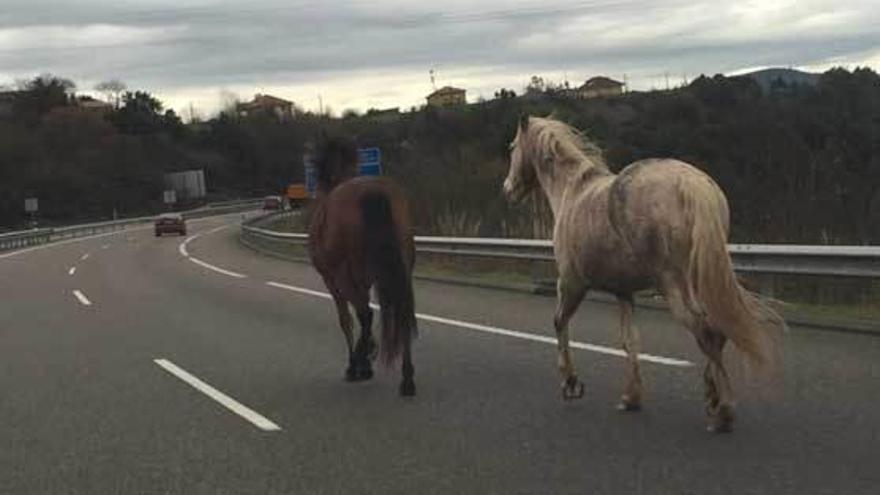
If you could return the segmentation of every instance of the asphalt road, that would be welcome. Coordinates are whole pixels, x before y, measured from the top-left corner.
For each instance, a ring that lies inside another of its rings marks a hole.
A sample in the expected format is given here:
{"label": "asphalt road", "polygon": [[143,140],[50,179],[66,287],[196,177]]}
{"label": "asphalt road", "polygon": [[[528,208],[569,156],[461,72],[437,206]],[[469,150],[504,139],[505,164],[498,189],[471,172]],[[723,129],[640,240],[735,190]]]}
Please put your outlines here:
{"label": "asphalt road", "polygon": [[[0,493],[20,494],[521,493],[867,494],[880,492],[880,386],[880,338],[793,328],[787,337],[781,377],[765,389],[739,384],[738,420],[734,434],[718,436],[705,432],[700,371],[701,360],[690,337],[661,311],[640,310],[635,317],[643,337],[643,351],[658,358],[642,365],[646,385],[645,410],[636,414],[619,413],[614,408],[623,383],[624,360],[601,347],[575,350],[575,361],[588,392],[583,400],[564,404],[558,391],[554,347],[541,339],[551,336],[552,298],[432,283],[416,283],[417,310],[423,317],[414,355],[418,396],[408,401],[397,396],[398,371],[379,368],[371,383],[348,384],[341,379],[347,358],[334,311],[311,267],[258,255],[236,243],[236,216],[190,222],[191,239],[153,237],[150,230],[129,231],[0,257]],[[587,302],[571,325],[574,340],[615,348],[614,307]]]}

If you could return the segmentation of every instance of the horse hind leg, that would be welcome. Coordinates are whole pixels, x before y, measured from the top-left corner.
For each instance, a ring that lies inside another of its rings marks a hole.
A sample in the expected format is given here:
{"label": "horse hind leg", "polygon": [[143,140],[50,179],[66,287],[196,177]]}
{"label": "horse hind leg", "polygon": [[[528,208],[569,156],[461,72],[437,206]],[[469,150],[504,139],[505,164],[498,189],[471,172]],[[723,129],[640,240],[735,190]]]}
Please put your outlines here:
{"label": "horse hind leg", "polygon": [[706,408],[710,419],[709,432],[724,433],[731,432],[734,420],[733,395],[729,377],[723,362],[723,349],[728,339],[722,334],[707,327],[697,337],[698,344],[708,359],[704,372],[704,380],[706,384]]}
{"label": "horse hind leg", "polygon": [[732,389],[723,362],[723,348],[727,340],[724,335],[712,329],[706,324],[705,317],[695,300],[688,284],[683,281],[684,277],[678,279],[670,274],[662,278],[664,294],[674,316],[694,335],[701,350],[707,358],[703,374],[705,389],[706,409],[710,419],[709,430],[713,432],[731,432],[734,418],[732,400]]}
{"label": "horse hind leg", "polygon": [[353,351],[355,368],[354,371],[354,377],[356,381],[370,380],[373,376],[371,361],[375,358],[377,347],[372,334],[373,312],[368,302],[356,305],[356,312],[361,328],[361,333]]}
{"label": "horse hind leg", "polygon": [[561,277],[558,283],[557,305],[554,320],[554,325],[557,336],[558,354],[558,369],[563,380],[561,386],[563,399],[570,400],[582,398],[584,394],[584,386],[577,376],[572,362],[569,344],[568,324],[570,320],[586,293],[586,287],[580,284],[564,283]]}
{"label": "horse hind leg", "polygon": [[414,381],[414,367],[412,363],[411,352],[411,342],[407,341],[403,352],[401,370],[403,378],[400,384],[399,390],[400,396],[409,397],[416,395],[416,387]]}
{"label": "horse hind leg", "polygon": [[355,381],[355,375],[356,363],[353,338],[353,323],[347,302],[342,296],[335,292],[331,291],[338,315],[340,327],[345,338],[349,356],[349,364],[346,370],[345,375],[346,381]]}
{"label": "horse hind leg", "polygon": [[622,411],[637,411],[641,409],[642,386],[638,358],[640,343],[638,331],[632,324],[633,304],[632,294],[618,296],[620,319],[620,337],[622,346],[626,353],[627,363],[627,381],[618,409]]}

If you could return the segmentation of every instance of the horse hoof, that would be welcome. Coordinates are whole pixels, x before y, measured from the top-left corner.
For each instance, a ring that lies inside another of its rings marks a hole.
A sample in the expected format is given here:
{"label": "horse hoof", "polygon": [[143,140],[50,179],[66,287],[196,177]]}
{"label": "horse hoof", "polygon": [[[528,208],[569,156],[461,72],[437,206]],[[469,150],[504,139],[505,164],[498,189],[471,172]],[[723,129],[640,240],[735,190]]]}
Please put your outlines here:
{"label": "horse hoof", "polygon": [[564,400],[568,401],[582,398],[584,395],[584,385],[575,377],[570,377],[563,383],[562,390],[562,395]]}
{"label": "horse hoof", "polygon": [[361,381],[370,380],[373,376],[373,370],[368,366],[359,368],[356,372],[356,380]]}
{"label": "horse hoof", "polygon": [[401,396],[407,397],[416,396],[416,388],[414,382],[406,380],[401,383],[399,391]]}
{"label": "horse hoof", "polygon": [[733,410],[729,405],[723,405],[717,408],[717,412],[711,418],[710,424],[707,428],[708,431],[712,433],[730,433],[733,429],[732,427],[734,419]]}
{"label": "horse hoof", "polygon": [[357,381],[357,370],[351,366],[346,369],[345,374],[345,381],[349,382],[353,382]]}

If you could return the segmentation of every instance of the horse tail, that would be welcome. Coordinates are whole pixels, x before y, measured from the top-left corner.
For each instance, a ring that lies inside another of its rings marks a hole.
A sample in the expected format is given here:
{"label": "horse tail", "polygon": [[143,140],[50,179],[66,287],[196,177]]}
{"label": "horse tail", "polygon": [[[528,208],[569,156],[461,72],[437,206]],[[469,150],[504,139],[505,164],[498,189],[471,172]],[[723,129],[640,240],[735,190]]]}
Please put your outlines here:
{"label": "horse tail", "polygon": [[709,328],[720,332],[728,338],[756,365],[761,366],[768,363],[775,355],[776,335],[786,328],[783,318],[755,294],[742,287],[734,273],[732,260],[727,248],[729,206],[723,193],[713,182],[701,181],[696,184],[692,183],[685,194],[689,200],[693,217],[690,258],[690,278],[696,299],[700,305]]}
{"label": "horse tail", "polygon": [[410,344],[417,331],[414,309],[414,299],[410,269],[405,260],[403,251],[393,219],[391,205],[387,194],[379,192],[370,192],[361,197],[360,204],[363,216],[365,257],[368,265],[368,269],[374,271],[381,315],[382,333],[381,358],[386,365],[392,364]]}

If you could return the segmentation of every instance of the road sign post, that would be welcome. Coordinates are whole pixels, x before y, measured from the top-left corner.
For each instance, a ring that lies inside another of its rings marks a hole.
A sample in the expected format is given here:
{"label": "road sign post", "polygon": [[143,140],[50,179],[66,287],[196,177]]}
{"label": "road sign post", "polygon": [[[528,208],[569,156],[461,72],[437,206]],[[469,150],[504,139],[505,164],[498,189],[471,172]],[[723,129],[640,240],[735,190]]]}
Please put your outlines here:
{"label": "road sign post", "polygon": [[314,165],[312,155],[311,153],[305,153],[303,157],[304,177],[307,191],[310,197],[314,198],[317,187],[317,183]]}
{"label": "road sign post", "polygon": [[32,197],[34,198],[26,198],[24,204],[25,212],[29,215],[30,219],[30,227],[35,229],[37,225],[36,216],[39,209],[39,203],[38,198]]}
{"label": "road sign post", "polygon": [[165,190],[163,193],[163,200],[166,205],[170,208],[177,202],[176,190]]}

